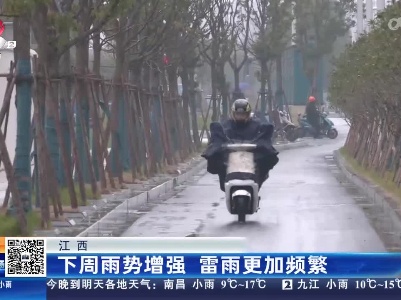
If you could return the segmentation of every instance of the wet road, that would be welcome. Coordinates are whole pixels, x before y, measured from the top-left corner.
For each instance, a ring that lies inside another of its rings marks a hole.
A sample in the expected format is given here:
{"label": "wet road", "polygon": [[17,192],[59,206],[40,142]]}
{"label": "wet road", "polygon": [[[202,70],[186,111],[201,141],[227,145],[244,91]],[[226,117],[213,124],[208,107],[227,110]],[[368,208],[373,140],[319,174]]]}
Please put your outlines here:
{"label": "wet road", "polygon": [[255,214],[247,217],[247,224],[237,224],[237,217],[227,212],[223,193],[219,190],[217,177],[209,174],[203,176],[176,196],[153,207],[151,211],[145,214],[126,231],[123,236],[186,236],[195,232],[200,236],[247,237],[250,251],[287,252],[370,252],[387,251],[362,210],[354,201],[351,194],[343,187],[330,170],[327,157],[343,145],[348,131],[348,125],[341,119],[333,119],[339,132],[337,140],[311,140],[311,146],[283,151],[279,154],[280,162],[271,172],[270,177],[261,190],[261,209]]}

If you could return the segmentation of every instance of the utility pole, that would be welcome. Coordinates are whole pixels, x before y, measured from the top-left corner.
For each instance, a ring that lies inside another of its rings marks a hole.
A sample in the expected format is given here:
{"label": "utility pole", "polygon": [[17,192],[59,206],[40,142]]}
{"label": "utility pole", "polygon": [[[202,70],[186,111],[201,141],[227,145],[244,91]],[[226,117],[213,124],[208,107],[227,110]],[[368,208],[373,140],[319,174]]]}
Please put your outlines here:
{"label": "utility pole", "polygon": [[373,0],[366,0],[366,30],[367,34],[369,31],[370,33],[371,27],[370,21],[371,22],[373,18]]}

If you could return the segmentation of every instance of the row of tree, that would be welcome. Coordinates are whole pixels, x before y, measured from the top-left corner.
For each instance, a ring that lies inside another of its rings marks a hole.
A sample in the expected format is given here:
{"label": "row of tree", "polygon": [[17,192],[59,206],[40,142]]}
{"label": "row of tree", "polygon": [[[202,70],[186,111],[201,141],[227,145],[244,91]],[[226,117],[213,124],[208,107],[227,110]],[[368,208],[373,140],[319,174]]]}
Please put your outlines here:
{"label": "row of tree", "polygon": [[[232,68],[234,75],[234,89],[233,98],[241,95],[239,75],[242,69],[249,59],[257,61],[260,68],[257,75],[260,83],[261,112],[270,112],[277,104],[282,105],[284,93],[282,78],[283,53],[293,42],[302,54],[304,71],[310,82],[310,94],[316,94],[319,63],[325,55],[332,53],[334,43],[337,38],[346,34],[354,22],[353,17],[356,7],[353,0],[326,1],[322,0],[297,1],[291,0],[258,0],[254,1],[232,0],[212,0],[213,5],[205,15],[207,34],[203,36],[200,49],[201,59],[207,62],[211,68],[212,88],[212,100],[218,94],[222,96],[222,116],[227,117],[229,102],[228,88],[224,72],[224,66],[228,63]],[[276,94],[273,96],[272,75],[275,71],[277,83]],[[216,120],[218,105],[214,102],[212,120]]]}
{"label": "row of tree", "polygon": [[351,126],[345,147],[349,154],[354,158],[364,167],[378,173],[380,177],[395,183],[399,188],[401,183],[401,166],[400,162],[401,152],[401,107],[400,102],[401,88],[400,84],[401,54],[400,48],[401,40],[399,30],[389,30],[389,21],[394,18],[398,19],[401,13],[401,6],[398,2],[381,13],[372,25],[372,31],[368,34],[363,36],[341,56],[336,64],[336,69],[333,74],[330,91],[331,102],[342,110],[350,120]]}
{"label": "row of tree", "polygon": [[[311,92],[314,93],[319,58],[330,52],[334,41],[348,30],[354,7],[352,0],[327,1],[321,0],[300,1],[288,0],[134,0],[3,0],[1,14],[14,20],[16,75],[10,86],[16,84],[18,120],[17,147],[13,175],[17,180],[16,186],[10,185],[11,194],[18,209],[21,226],[25,227],[24,212],[31,210],[32,195],[31,170],[31,150],[33,142],[35,150],[36,198],[43,207],[47,207],[45,198],[53,199],[53,209],[59,208],[56,215],[62,215],[62,206],[58,201],[58,187],[68,186],[72,207],[76,208],[74,180],[79,182],[81,197],[85,199],[83,183],[90,183],[95,193],[98,180],[105,187],[105,171],[112,178],[117,177],[122,183],[122,172],[132,170],[133,177],[142,172],[149,176],[165,163],[172,164],[176,158],[182,159],[200,146],[195,99],[196,83],[195,76],[197,67],[204,62],[210,66],[212,87],[212,120],[216,120],[220,106],[216,99],[220,96],[223,117],[227,117],[231,98],[224,71],[227,64],[231,66],[235,79],[235,97],[239,95],[239,73],[251,55],[260,63],[261,99],[261,110],[272,109],[273,99],[270,75],[275,64],[279,85],[279,94],[282,93],[281,56],[292,38],[304,55],[304,68],[311,81]],[[101,80],[101,52],[110,52],[114,54],[115,65],[113,80],[109,84]],[[38,45],[38,59],[31,70],[30,44],[30,28]],[[49,216],[48,209],[42,209],[43,227],[48,225]],[[182,98],[178,94],[177,77],[182,81]],[[93,66],[89,67],[89,48],[93,48]],[[108,134],[111,134],[111,152],[108,156]],[[33,98],[34,121],[29,123]],[[100,111],[104,113],[109,121],[105,127]],[[71,54],[75,55],[75,65],[71,67]],[[110,93],[104,91],[106,85],[112,86]],[[103,157],[108,160],[107,166],[103,167]],[[23,199],[20,206],[17,202],[17,197]],[[162,148],[160,155],[154,153]],[[295,20],[295,34],[292,35]],[[142,161],[150,161],[142,166]],[[35,131],[31,133],[32,123]],[[45,186],[51,182],[51,188]]]}

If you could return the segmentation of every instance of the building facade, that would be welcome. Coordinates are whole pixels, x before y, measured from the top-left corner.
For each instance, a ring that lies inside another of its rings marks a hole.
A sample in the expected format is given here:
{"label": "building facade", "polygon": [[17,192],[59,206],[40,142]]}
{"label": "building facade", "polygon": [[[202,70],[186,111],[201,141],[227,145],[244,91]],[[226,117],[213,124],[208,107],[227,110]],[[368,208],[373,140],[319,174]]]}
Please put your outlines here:
{"label": "building facade", "polygon": [[[284,101],[289,105],[302,106],[306,104],[310,91],[311,83],[305,73],[303,63],[303,55],[292,39],[288,41],[288,45],[282,56],[282,82],[284,93]],[[333,66],[333,60],[341,53],[345,50],[347,44],[351,43],[352,39],[351,33],[347,32],[344,36],[337,38],[333,45],[332,52],[323,56],[319,61],[318,64],[316,80],[316,95],[318,100],[322,103],[327,103],[327,92],[330,81],[330,76]],[[273,95],[276,95],[279,88],[275,66],[273,66],[272,75],[272,79]],[[296,19],[293,22],[291,37],[295,35],[295,27]]]}

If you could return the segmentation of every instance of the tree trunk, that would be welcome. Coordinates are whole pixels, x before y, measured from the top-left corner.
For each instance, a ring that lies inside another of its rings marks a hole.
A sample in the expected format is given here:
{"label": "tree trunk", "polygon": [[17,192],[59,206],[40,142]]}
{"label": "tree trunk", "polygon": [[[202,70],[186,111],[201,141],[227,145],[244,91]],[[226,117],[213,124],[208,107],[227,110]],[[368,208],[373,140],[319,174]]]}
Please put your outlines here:
{"label": "tree trunk", "polygon": [[39,185],[40,193],[40,205],[42,209],[42,226],[48,226],[49,208],[48,195],[53,199],[53,209],[55,217],[62,213],[62,209],[58,191],[59,185],[60,170],[59,166],[60,162],[59,147],[55,125],[54,114],[51,109],[52,105],[50,102],[54,101],[58,104],[57,94],[55,99],[49,96],[46,86],[46,81],[49,76],[58,76],[58,57],[57,48],[54,42],[56,39],[57,33],[51,25],[49,20],[47,4],[42,3],[38,3],[34,8],[31,21],[34,34],[38,44],[39,65],[35,59],[35,73],[38,77],[34,79],[35,89],[35,115],[40,117],[35,119],[35,125],[37,149],[39,157],[38,164],[34,167],[39,168],[39,177],[41,181]]}
{"label": "tree trunk", "polygon": [[[69,163],[70,152],[68,152],[65,146],[64,142],[63,135],[59,113],[59,107],[58,98],[59,94],[58,89],[54,89],[54,87],[50,81],[47,81],[46,102],[47,106],[49,110],[49,115],[54,119],[57,141],[60,146],[61,154],[62,166],[60,174],[64,172],[70,198],[71,204],[77,203],[77,200],[75,188],[73,180],[73,174],[72,167]],[[56,186],[53,192],[54,205],[58,206],[60,214],[62,214],[62,206],[59,193],[58,186]]]}
{"label": "tree trunk", "polygon": [[101,50],[102,50],[101,46],[100,37],[100,33],[98,32],[94,34],[92,39],[93,45],[93,73],[97,75],[98,76],[100,76],[100,72],[101,56]]}
{"label": "tree trunk", "polygon": [[222,107],[222,120],[226,120],[228,116],[228,96],[227,85],[224,71],[225,63],[221,63],[223,64],[219,64],[218,72],[219,78],[219,87],[221,99]]}
{"label": "tree trunk", "polygon": [[191,130],[190,117],[190,113],[189,111],[191,99],[190,100],[191,94],[191,88],[193,91],[193,87],[191,84],[189,76],[189,72],[187,68],[185,67],[184,67],[181,74],[183,92],[182,93],[183,104],[184,122],[185,135],[187,140],[190,145],[187,146],[192,146]]}
{"label": "tree trunk", "polygon": [[276,59],[276,74],[277,86],[276,99],[276,103],[279,107],[280,111],[284,109],[284,94],[282,76],[283,78],[282,65],[282,55],[280,54]]}
{"label": "tree trunk", "polygon": [[[70,49],[61,56],[60,61],[60,74],[66,76],[66,79],[61,83],[66,86],[60,89],[60,118],[62,131],[63,135],[64,145],[66,149],[68,164],[72,167],[72,161],[71,156],[72,150],[71,139],[68,120],[67,110],[66,105],[70,104],[72,86],[71,69],[71,60]],[[60,185],[65,188],[66,182],[65,173],[61,171],[60,176]],[[67,39],[69,39],[70,35],[68,31],[67,33],[62,33],[65,34]],[[60,160],[59,164],[62,164],[62,160]]]}
{"label": "tree trunk", "polygon": [[266,61],[260,61],[261,66],[260,81],[261,86],[260,91],[261,106],[260,110],[262,113],[266,113],[267,109],[267,93],[266,89],[267,81],[268,73],[267,75],[268,70],[267,63]]}
{"label": "tree trunk", "polygon": [[[62,170],[59,165],[60,161],[60,146],[57,139],[56,122],[51,106],[47,101],[52,101],[56,103],[58,109],[58,99],[53,99],[51,96],[46,99],[45,110],[45,126],[46,138],[49,148],[50,156],[55,173],[57,177],[57,182],[59,182],[60,174]],[[57,78],[59,74],[58,73],[58,61],[57,57],[49,57],[46,59],[46,64],[48,72],[48,76],[51,78]],[[39,56],[39,60],[43,64],[44,62]]]}
{"label": "tree trunk", "polygon": [[[90,160],[85,159],[86,148],[85,144],[89,137],[89,133],[90,125],[89,120],[90,118],[88,97],[84,79],[80,77],[77,81],[77,100],[75,104],[76,122],[76,133],[79,156],[78,160],[81,165],[81,167],[85,183],[91,183],[90,172]],[[79,41],[76,45],[76,71],[78,75],[83,77],[86,76],[89,62],[89,38],[86,38]],[[79,22],[78,35],[83,35],[83,33],[90,29],[91,25],[92,25],[91,8],[89,1],[79,1],[79,8],[81,11],[78,21]]]}
{"label": "tree trunk", "polygon": [[30,157],[31,149],[31,75],[30,42],[30,21],[29,16],[22,16],[14,19],[14,39],[17,43],[18,47],[15,48],[15,61],[17,62],[16,69],[18,79],[16,82],[16,95],[17,117],[17,136],[15,153],[14,168],[18,191],[22,201],[23,207],[26,212],[32,210],[31,191],[31,161]]}
{"label": "tree trunk", "polygon": [[241,69],[237,67],[235,67],[234,69],[233,67],[234,79],[234,90],[233,99],[231,100],[235,100],[241,97],[240,95],[242,92],[240,88],[240,73]]}
{"label": "tree trunk", "polygon": [[272,92],[271,75],[271,69],[268,69],[267,72],[267,84],[268,88],[267,93],[267,102],[268,108],[267,106],[268,112],[268,114],[271,120],[273,118],[272,114],[273,108],[273,96]]}
{"label": "tree trunk", "polygon": [[[311,92],[316,98],[318,91],[317,82],[318,80],[319,72],[320,58],[317,58],[314,64],[312,82]],[[319,102],[317,103],[322,104],[323,99],[318,99]]]}
{"label": "tree trunk", "polygon": [[111,157],[111,164],[112,168],[113,176],[118,177],[121,184],[122,178],[124,166],[124,154],[122,144],[122,136],[120,135],[119,116],[121,112],[123,103],[122,98],[123,100],[122,81],[122,75],[124,71],[125,54],[123,46],[124,42],[124,32],[120,32],[115,36],[116,48],[116,65],[113,80],[113,99],[111,111],[111,122],[112,144],[110,155]]}
{"label": "tree trunk", "polygon": [[[171,66],[167,68],[167,76],[169,91],[169,100],[166,104],[167,108],[168,106],[169,113],[171,117],[167,119],[167,123],[170,128],[170,132],[172,133],[174,144],[174,148],[175,154],[179,153],[180,158],[186,155],[180,152],[183,150],[181,145],[186,142],[183,139],[183,126],[180,126],[180,122],[179,118],[172,117],[176,114],[180,114],[179,110],[180,108],[180,103],[181,99],[180,99],[178,94],[177,75],[176,68]],[[183,115],[182,118],[186,118]]]}
{"label": "tree trunk", "polygon": [[[84,79],[80,78],[77,81],[77,100],[75,104],[76,122],[76,131],[79,156],[79,162],[82,168],[83,175],[85,183],[90,183],[89,166],[90,162],[85,159],[85,139],[89,139],[89,135],[85,135],[85,131],[90,131],[85,129],[90,129],[89,116],[89,103],[87,97],[87,91],[85,87],[85,83]],[[89,45],[87,41],[80,41],[76,46],[76,70],[79,76],[86,76],[86,70],[89,61],[88,52]]]}
{"label": "tree trunk", "polygon": [[[137,162],[137,173],[142,175],[146,167],[146,155],[144,154],[146,151],[146,147],[143,143],[144,139],[141,122],[140,121],[139,102],[140,92],[135,90],[132,106],[133,120],[134,126],[133,130],[135,134],[133,144],[136,148],[135,149],[135,158]],[[142,67],[143,61],[139,60],[130,61],[130,81],[141,90],[142,87],[141,79],[142,75]]]}
{"label": "tree trunk", "polygon": [[[51,25],[50,18],[48,14],[48,6],[44,3],[40,3],[35,6],[32,18],[32,26],[38,45],[38,54],[39,60],[38,75],[42,77],[38,81],[37,88],[41,91],[38,91],[39,94],[44,96],[46,95],[45,76],[45,69],[48,73],[48,76],[55,77],[59,75],[58,62],[59,59],[55,42],[57,39],[57,33]],[[61,167],[59,169],[60,160],[59,147],[55,125],[55,121],[50,109],[51,105],[47,105],[44,101],[40,101],[40,109],[44,111],[44,118],[45,134],[47,143],[52,166],[54,169],[57,179],[59,180]],[[47,99],[57,101],[56,99]]]}
{"label": "tree trunk", "polygon": [[192,126],[192,134],[194,143],[198,150],[200,149],[201,143],[199,135],[199,131],[197,117],[197,112],[196,97],[197,97],[195,89],[196,84],[195,81],[195,72],[194,68],[189,68],[188,71],[190,87],[189,92],[189,99],[191,116]]}
{"label": "tree trunk", "polygon": [[[309,60],[304,59],[304,71],[308,78],[310,83],[310,95],[317,97],[317,81],[319,62],[320,58],[316,57]],[[321,99],[317,99],[318,101],[320,100],[321,102]]]}
{"label": "tree trunk", "polygon": [[38,159],[35,162],[35,167],[38,171],[37,178],[38,185],[36,195],[39,196],[38,200],[41,210],[41,227],[44,229],[48,229],[50,225],[49,196],[50,187],[45,184],[48,182],[49,175],[47,171],[48,167],[48,161],[45,157],[47,152],[43,127],[43,122],[44,110],[42,109],[45,97],[45,90],[39,86],[38,75],[39,73],[37,60],[35,59],[33,64],[34,68],[33,72],[34,78],[34,94],[32,98],[34,107],[34,120],[35,128],[34,132],[35,136],[35,151]]}
{"label": "tree trunk", "polygon": [[[218,109],[217,104],[217,86],[218,74],[216,66],[216,64],[212,62],[211,64],[210,62],[211,78],[212,90],[211,97],[210,101],[214,101],[212,103],[212,113],[211,120],[212,122],[216,122],[218,117],[218,113],[217,109],[221,110],[220,109],[220,106]],[[208,121],[207,119],[206,122]]]}
{"label": "tree trunk", "polygon": [[152,65],[150,72],[150,91],[151,95],[150,98],[151,106],[150,119],[152,134],[152,138],[154,146],[155,162],[156,171],[159,171],[164,164],[165,150],[163,142],[163,128],[159,125],[161,125],[161,101],[159,89],[160,83],[160,73],[159,68]]}
{"label": "tree trunk", "polygon": [[[92,40],[93,44],[93,73],[100,78],[100,68],[101,56],[101,52],[100,33],[96,32],[93,36]],[[93,140],[98,137],[93,137],[94,131],[92,128],[92,143],[91,147],[92,153],[92,163],[94,167],[99,165],[98,161],[97,146],[96,148],[97,143]],[[99,91],[98,84],[93,85],[95,89],[94,94],[95,99],[99,99]],[[93,107],[94,111],[92,117],[98,117],[98,108],[96,102],[92,104],[96,106]],[[95,176],[96,180],[99,181],[99,172],[102,172],[96,167],[94,168]],[[92,120],[92,123],[96,121]],[[100,126],[104,126],[101,123]]]}

